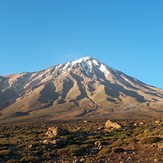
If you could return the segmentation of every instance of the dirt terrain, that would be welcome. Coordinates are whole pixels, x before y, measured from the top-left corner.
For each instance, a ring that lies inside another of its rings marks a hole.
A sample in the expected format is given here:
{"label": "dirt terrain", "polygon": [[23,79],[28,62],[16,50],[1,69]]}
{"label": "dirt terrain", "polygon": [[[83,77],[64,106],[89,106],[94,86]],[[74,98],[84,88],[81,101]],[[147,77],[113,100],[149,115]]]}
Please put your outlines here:
{"label": "dirt terrain", "polygon": [[[159,163],[163,162],[163,121],[158,119],[140,120],[111,120],[118,123],[121,127],[116,129],[114,128],[106,128],[105,123],[107,119],[103,120],[84,120],[62,121],[56,121],[24,122],[14,123],[10,124],[6,124],[0,125],[0,161],[1,163],[5,162],[9,163],[20,162],[54,162],[61,163],[65,162],[69,163],[80,163],[84,162],[91,163],[98,162],[103,163],[135,163]],[[45,133],[47,132],[49,127],[58,127],[62,129],[66,129],[67,133],[63,134],[56,133],[56,136],[49,138]]]}

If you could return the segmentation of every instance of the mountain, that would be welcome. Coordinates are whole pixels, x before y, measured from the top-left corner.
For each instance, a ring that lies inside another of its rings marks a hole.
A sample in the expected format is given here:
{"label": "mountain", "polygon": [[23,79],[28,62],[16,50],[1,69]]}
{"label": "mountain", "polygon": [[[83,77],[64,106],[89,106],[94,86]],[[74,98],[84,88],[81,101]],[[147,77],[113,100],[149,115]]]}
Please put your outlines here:
{"label": "mountain", "polygon": [[51,67],[41,71],[31,73],[27,72],[5,76],[0,76],[0,120],[11,118],[21,119],[36,118],[48,118],[61,119],[80,118],[84,117],[87,118],[113,117],[118,118],[147,117],[163,117],[163,90],[146,84],[117,70],[107,66],[96,59],[91,57],[86,57],[73,61]]}

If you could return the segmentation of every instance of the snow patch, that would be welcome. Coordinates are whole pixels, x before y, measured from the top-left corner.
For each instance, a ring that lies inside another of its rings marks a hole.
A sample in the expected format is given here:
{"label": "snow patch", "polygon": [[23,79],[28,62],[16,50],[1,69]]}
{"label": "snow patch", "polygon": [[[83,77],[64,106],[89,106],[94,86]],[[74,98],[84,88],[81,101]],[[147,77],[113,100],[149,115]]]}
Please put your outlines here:
{"label": "snow patch", "polygon": [[126,78],[123,79],[128,82],[130,81]]}
{"label": "snow patch", "polygon": [[62,69],[63,71],[66,70],[67,67],[69,66],[70,62],[67,62],[63,68]]}
{"label": "snow patch", "polygon": [[61,66],[63,65],[61,64],[60,64],[56,66],[56,70],[57,69]]}
{"label": "snow patch", "polygon": [[82,68],[85,72],[87,76],[91,76],[90,75],[89,71],[91,69],[88,67],[86,67],[88,66],[83,63],[81,63]]}
{"label": "snow patch", "polygon": [[93,64],[99,66],[99,64],[94,58],[92,62],[95,63]]}
{"label": "snow patch", "polygon": [[99,68],[101,72],[103,72],[105,75],[106,76],[110,74],[110,72],[108,70],[105,65],[101,64]]}
{"label": "snow patch", "polygon": [[71,62],[72,66],[78,63],[80,63],[84,62],[88,60],[90,60],[91,57],[84,57],[75,61],[73,61]]}
{"label": "snow patch", "polygon": [[106,68],[102,63],[101,66],[99,68],[101,71],[105,73],[107,69]]}
{"label": "snow patch", "polygon": [[90,60],[87,62],[82,62],[81,65],[87,76],[90,76],[90,74],[92,70],[93,66],[91,61]]}
{"label": "snow patch", "polygon": [[62,64],[60,64],[56,66],[52,69],[54,69],[52,73],[53,75],[56,71],[56,70],[62,66]]}

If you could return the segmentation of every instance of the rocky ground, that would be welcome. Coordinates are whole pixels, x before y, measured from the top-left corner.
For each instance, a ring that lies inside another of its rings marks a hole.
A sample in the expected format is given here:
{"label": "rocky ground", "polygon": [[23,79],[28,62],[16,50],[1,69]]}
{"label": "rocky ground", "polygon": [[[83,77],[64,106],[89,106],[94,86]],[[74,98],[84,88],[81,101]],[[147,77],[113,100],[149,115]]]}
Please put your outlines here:
{"label": "rocky ground", "polygon": [[151,120],[119,120],[106,122],[106,120],[85,120],[63,121],[53,121],[27,122],[22,122],[11,124],[0,124],[0,162],[14,163],[15,162],[41,162],[74,163],[93,163],[98,162],[103,163],[128,163],[132,162],[147,163],[163,163],[163,120],[149,119]]}

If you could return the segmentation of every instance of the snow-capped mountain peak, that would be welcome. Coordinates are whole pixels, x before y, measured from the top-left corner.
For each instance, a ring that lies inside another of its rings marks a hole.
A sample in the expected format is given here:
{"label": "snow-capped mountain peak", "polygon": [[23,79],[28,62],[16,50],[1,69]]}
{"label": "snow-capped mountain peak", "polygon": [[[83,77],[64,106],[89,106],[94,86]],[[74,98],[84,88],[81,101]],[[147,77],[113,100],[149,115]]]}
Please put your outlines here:
{"label": "snow-capped mountain peak", "polygon": [[[141,103],[148,108],[152,105],[156,106],[157,103],[163,102],[163,90],[150,86],[138,80],[110,67],[96,59],[88,56],[80,59],[51,67],[41,71],[29,73],[22,73],[5,76],[0,78],[0,109],[1,113],[5,116],[13,113],[22,111],[29,114],[36,113],[38,109],[44,112],[44,108],[51,108],[52,110],[56,108],[60,108],[65,111],[67,116],[68,111],[72,110],[74,116],[86,114],[93,110],[95,115],[97,109],[97,114],[107,114],[119,108],[124,109],[133,109],[133,111],[137,110]],[[75,112],[78,110],[73,108],[79,108],[79,112]],[[107,109],[111,107],[111,110]],[[160,109],[158,113],[161,113]],[[52,113],[47,113],[48,115]]]}
{"label": "snow-capped mountain peak", "polygon": [[80,63],[90,60],[94,59],[93,58],[89,56],[85,56],[87,57],[83,57],[79,59],[75,60],[70,63],[74,64]]}
{"label": "snow-capped mountain peak", "polygon": [[94,69],[97,69],[102,73],[106,75],[107,75],[111,72],[109,72],[109,67],[102,63],[96,59],[92,57],[88,56],[86,57],[85,57],[69,62],[65,63],[63,67],[62,68],[62,73],[69,72],[75,67],[78,65],[79,65],[83,68],[82,69],[89,78],[94,71]]}

